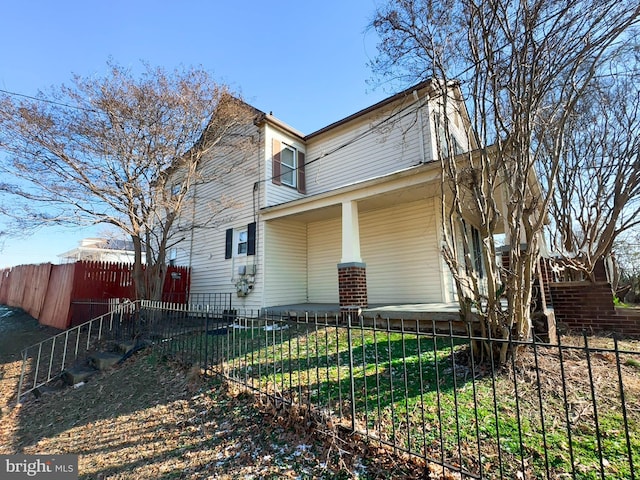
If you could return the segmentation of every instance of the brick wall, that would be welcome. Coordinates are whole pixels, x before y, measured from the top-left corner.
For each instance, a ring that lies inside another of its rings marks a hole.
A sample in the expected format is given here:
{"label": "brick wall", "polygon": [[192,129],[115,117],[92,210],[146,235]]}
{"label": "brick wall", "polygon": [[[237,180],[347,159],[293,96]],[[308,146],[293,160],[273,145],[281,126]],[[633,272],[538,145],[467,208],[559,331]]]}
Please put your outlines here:
{"label": "brick wall", "polygon": [[366,267],[364,263],[352,263],[338,264],[338,274],[339,300],[341,309],[348,309],[352,307],[356,307],[367,308],[368,302],[366,280]]}
{"label": "brick wall", "polygon": [[556,320],[559,326],[563,326],[570,330],[586,330],[593,333],[604,332],[614,332],[627,336],[640,337],[640,313],[614,308],[612,291],[609,283],[600,281],[595,283],[585,282],[573,282],[551,283],[549,285]]}

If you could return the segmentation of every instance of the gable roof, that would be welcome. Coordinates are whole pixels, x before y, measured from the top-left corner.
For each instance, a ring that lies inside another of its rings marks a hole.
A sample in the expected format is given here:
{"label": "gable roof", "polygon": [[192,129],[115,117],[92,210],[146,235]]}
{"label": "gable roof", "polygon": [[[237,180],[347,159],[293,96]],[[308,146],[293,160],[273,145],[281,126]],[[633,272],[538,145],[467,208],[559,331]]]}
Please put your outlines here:
{"label": "gable roof", "polygon": [[431,87],[432,80],[426,80],[393,95],[342,119],[332,123],[304,137],[305,141],[359,118],[388,105],[412,95],[414,91],[422,90]]}
{"label": "gable roof", "polygon": [[307,135],[294,128],[273,115],[264,113],[256,109],[260,113],[258,118],[255,123],[259,126],[266,122],[285,132],[290,134],[305,142],[326,132],[357,119],[397,101],[411,96],[416,91],[431,88],[432,80],[425,80],[404,90],[344,118],[328,125]]}

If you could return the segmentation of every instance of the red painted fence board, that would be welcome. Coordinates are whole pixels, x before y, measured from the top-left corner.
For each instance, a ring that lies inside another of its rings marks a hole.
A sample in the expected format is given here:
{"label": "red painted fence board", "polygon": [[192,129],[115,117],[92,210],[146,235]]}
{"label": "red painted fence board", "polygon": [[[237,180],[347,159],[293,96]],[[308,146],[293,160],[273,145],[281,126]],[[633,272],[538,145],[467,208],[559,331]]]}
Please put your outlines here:
{"label": "red painted fence board", "polygon": [[[135,294],[132,276],[133,265],[101,262],[78,262],[74,264],[56,265],[47,264],[33,265],[23,265],[0,271],[0,304],[21,308],[38,320],[42,324],[61,329],[67,328],[72,324],[73,302],[92,300],[106,300],[110,298],[134,298]],[[169,266],[163,289],[163,300],[178,303],[186,303],[190,284],[190,270],[186,267]]]}
{"label": "red painted fence board", "polygon": [[49,285],[49,280],[52,268],[55,268],[50,264],[44,264],[40,265],[29,265],[26,271],[28,280],[24,287],[23,298],[23,309],[30,315],[35,318],[40,318],[41,312],[43,308],[47,290]]}
{"label": "red painted fence board", "polygon": [[64,265],[53,265],[51,269],[51,273],[42,311],[41,315],[37,318],[41,324],[61,329],[70,327],[70,307],[72,299],[71,295],[74,272],[74,264],[66,264]]}

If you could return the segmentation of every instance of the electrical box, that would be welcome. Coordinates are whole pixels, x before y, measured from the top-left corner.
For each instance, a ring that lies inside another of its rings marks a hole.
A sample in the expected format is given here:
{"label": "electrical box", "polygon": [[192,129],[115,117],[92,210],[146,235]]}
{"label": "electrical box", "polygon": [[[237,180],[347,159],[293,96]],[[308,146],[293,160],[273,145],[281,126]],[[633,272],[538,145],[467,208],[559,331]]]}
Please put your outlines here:
{"label": "electrical box", "polygon": [[249,275],[255,275],[256,273],[256,264],[246,265],[246,274]]}
{"label": "electrical box", "polygon": [[242,265],[238,267],[238,275],[244,275],[248,272],[246,272],[247,267],[244,265]]}

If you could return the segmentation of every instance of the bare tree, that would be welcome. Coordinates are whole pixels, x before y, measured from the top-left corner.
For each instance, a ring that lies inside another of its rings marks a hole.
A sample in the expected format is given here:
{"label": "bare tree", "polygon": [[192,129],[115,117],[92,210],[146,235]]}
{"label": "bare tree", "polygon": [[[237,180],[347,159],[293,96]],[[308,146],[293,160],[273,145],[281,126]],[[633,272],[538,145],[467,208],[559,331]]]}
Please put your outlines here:
{"label": "bare tree", "polygon": [[[561,256],[564,265],[577,273],[577,277],[593,280],[593,270],[597,261],[608,256],[619,237],[640,224],[640,112],[640,95],[637,60],[633,55],[624,55],[626,67],[634,67],[623,75],[612,74],[593,79],[590,91],[576,103],[576,110],[569,120],[564,135],[565,146],[559,159],[560,165],[550,206],[550,222],[548,236],[552,250]],[[553,165],[543,161],[539,163],[541,170],[540,178],[544,180],[550,177],[549,167]],[[542,135],[540,139],[541,149],[552,146],[552,140]]]}
{"label": "bare tree", "polygon": [[618,237],[614,246],[614,256],[616,260],[615,265],[618,267],[619,273],[616,295],[620,301],[635,304],[640,303],[640,228],[635,228],[626,231]]}
{"label": "bare tree", "polygon": [[[134,278],[138,298],[160,299],[167,268],[166,253],[189,229],[206,227],[229,202],[221,198],[206,220],[196,225],[185,220],[192,197],[193,186],[244,166],[252,138],[243,134],[254,119],[255,111],[230,92],[226,86],[215,83],[207,72],[197,69],[170,72],[146,65],[139,79],[122,67],[109,62],[109,73],[103,78],[74,76],[72,87],[62,86],[33,98],[12,94],[0,95],[0,146],[7,154],[0,162],[2,177],[0,196],[2,211],[16,221],[36,225],[51,223],[80,225],[103,224],[115,226],[132,239],[135,253]],[[207,158],[214,158],[215,165],[207,167],[205,175],[203,165]]]}
{"label": "bare tree", "polygon": [[[444,256],[456,281],[461,308],[467,320],[478,314],[486,333],[496,338],[528,339],[532,332],[530,311],[534,273],[539,255],[540,241],[565,147],[565,132],[578,102],[589,90],[594,78],[620,44],[634,40],[625,33],[637,24],[640,7],[632,1],[585,0],[512,2],[508,0],[447,0],[440,2],[425,0],[394,0],[377,12],[372,25],[380,35],[379,54],[372,66],[385,77],[402,81],[435,78],[440,86],[438,116],[443,177]],[[458,82],[471,115],[470,142],[459,154],[450,139],[450,123],[455,114],[451,82]],[[477,274],[472,256],[474,239],[465,223],[471,223],[477,230],[476,242],[482,245],[483,278]],[[505,235],[509,260],[505,272],[496,260],[496,234]],[[548,165],[547,191],[542,189],[535,176],[535,164],[544,158]],[[487,342],[484,351],[505,363],[509,350],[506,342],[495,352]],[[549,142],[542,147],[536,136],[543,135]]]}

